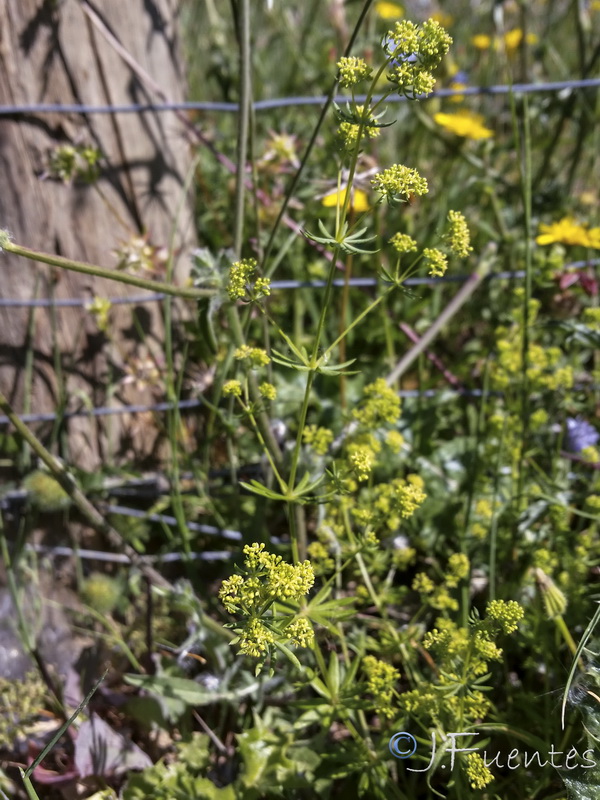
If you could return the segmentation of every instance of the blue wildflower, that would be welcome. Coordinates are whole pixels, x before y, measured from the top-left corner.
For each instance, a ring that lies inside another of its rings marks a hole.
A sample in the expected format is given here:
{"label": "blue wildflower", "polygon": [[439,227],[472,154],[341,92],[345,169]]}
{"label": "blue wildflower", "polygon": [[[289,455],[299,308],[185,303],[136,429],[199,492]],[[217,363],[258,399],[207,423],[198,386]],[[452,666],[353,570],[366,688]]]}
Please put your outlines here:
{"label": "blue wildflower", "polygon": [[566,423],[566,432],[564,440],[565,449],[571,452],[576,453],[581,452],[584,448],[595,446],[600,439],[600,435],[596,429],[587,421],[579,417],[575,418],[567,418]]}

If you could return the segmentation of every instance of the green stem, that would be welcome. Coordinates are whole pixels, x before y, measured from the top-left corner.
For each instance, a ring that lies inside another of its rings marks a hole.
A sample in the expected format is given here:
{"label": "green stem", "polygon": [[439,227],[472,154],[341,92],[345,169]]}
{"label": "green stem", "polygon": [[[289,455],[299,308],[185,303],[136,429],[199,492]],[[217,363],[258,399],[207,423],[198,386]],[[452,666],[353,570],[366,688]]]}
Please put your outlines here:
{"label": "green stem", "polygon": [[[532,212],[532,173],[531,150],[531,136],[529,120],[527,95],[524,95],[522,113],[523,128],[522,135],[518,138],[521,161],[520,165],[522,198],[524,214],[525,254],[525,265],[526,269],[525,284],[525,291],[523,299],[523,314],[521,350],[522,354],[521,381],[521,413],[522,433],[518,464],[518,479],[517,500],[518,508],[521,509],[524,491],[525,469],[525,457],[529,428],[530,406],[530,395],[528,374],[530,338],[529,333],[529,311],[532,293],[532,241],[531,234]],[[511,93],[511,107],[515,132],[518,133],[518,123],[514,98]]]}
{"label": "green stem", "polygon": [[[262,409],[256,414],[256,421],[262,435],[265,443],[276,465],[281,468],[283,461],[282,453],[270,427],[270,422],[268,414]],[[228,320],[231,329],[233,341],[237,347],[242,347],[245,343],[243,332],[239,315],[236,306],[230,305],[227,312]],[[262,401],[258,388],[256,378],[251,372],[248,377],[249,390],[252,401],[258,404]],[[292,483],[289,487],[293,488]]]}
{"label": "green stem", "polygon": [[555,618],[555,623],[563,638],[574,656],[577,652],[577,646],[573,639],[567,626],[561,614]]}
{"label": "green stem", "polygon": [[323,358],[329,354],[347,335],[358,324],[373,310],[387,297],[387,295],[391,293],[395,287],[391,286],[383,295],[381,295],[374,301],[363,311],[359,314],[340,336],[329,346],[322,357]]}
{"label": "green stem", "polygon": [[237,156],[234,227],[234,251],[238,259],[241,255],[244,227],[245,181],[245,172],[247,156],[250,104],[250,16],[248,0],[240,0],[238,7],[239,14],[238,21],[240,59],[239,82],[239,92],[240,92],[238,118]]}
{"label": "green stem", "polygon": [[217,290],[179,287],[175,287],[166,283],[149,280],[117,271],[104,268],[84,262],[77,261],[60,256],[39,252],[5,240],[4,236],[0,236],[0,249],[28,259],[63,269],[123,283],[151,291],[189,299],[195,299],[214,295]]}
{"label": "green stem", "polygon": [[278,471],[277,466],[262,436],[260,429],[249,405],[247,405],[240,397],[238,399],[239,404],[247,415],[254,430],[258,440],[263,450],[278,483],[282,494],[286,494],[288,490],[288,486]]}
{"label": "green stem", "polygon": [[[302,158],[300,165],[289,186],[276,220],[271,231],[264,255],[264,263],[268,262],[274,243],[277,231],[286,212],[289,203],[294,193],[314,147],[317,142],[320,130],[324,122],[336,92],[338,81],[337,76],[332,84],[305,152]],[[356,23],[344,52],[344,56],[350,56],[361,27],[373,0],[366,0]]]}

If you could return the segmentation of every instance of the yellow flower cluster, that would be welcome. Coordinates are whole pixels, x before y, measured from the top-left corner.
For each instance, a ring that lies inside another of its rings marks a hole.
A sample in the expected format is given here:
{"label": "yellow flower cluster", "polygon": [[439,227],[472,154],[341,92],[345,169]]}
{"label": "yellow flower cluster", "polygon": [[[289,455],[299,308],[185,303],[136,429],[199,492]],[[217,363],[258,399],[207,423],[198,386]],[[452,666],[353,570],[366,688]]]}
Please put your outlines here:
{"label": "yellow flower cluster", "polygon": [[275,641],[275,635],[257,618],[250,619],[241,633],[239,645],[241,653],[253,657],[259,657],[263,655]]}
{"label": "yellow flower cluster", "polygon": [[239,380],[232,379],[224,383],[222,391],[224,396],[242,397],[242,388],[241,384]]}
{"label": "yellow flower cluster", "polygon": [[11,680],[0,676],[0,741],[6,744],[28,737],[29,729],[33,725],[47,701],[47,689],[35,674],[35,672],[20,676],[19,680]]}
{"label": "yellow flower cluster", "polygon": [[442,277],[447,270],[448,262],[447,256],[440,250],[435,248],[425,248],[423,252],[424,259],[429,265],[429,276]]}
{"label": "yellow flower cluster", "polygon": [[392,236],[389,242],[396,251],[400,254],[411,252],[417,250],[417,243],[413,238],[406,234],[403,234],[398,232]]}
{"label": "yellow flower cluster", "polygon": [[412,517],[425,500],[427,496],[424,491],[424,483],[421,477],[415,474],[409,474],[406,479],[400,478],[395,479],[390,482],[378,484],[367,492],[358,508],[353,510],[353,514],[360,522],[361,514],[364,525],[368,522],[385,531],[395,531],[400,527],[402,520]]}
{"label": "yellow flower cluster", "polygon": [[307,551],[316,575],[322,575],[331,572],[335,566],[335,561],[331,556],[328,549],[322,541],[317,541],[310,544]]}
{"label": "yellow flower cluster", "polygon": [[524,609],[515,601],[509,601],[495,600],[488,603],[486,611],[488,619],[494,621],[505,634],[509,634],[517,630],[518,624],[524,617]]}
{"label": "yellow flower cluster", "polygon": [[252,258],[234,262],[230,268],[229,279],[227,290],[229,296],[232,301],[241,300],[251,301],[259,299],[270,294],[270,280],[267,278],[258,277],[251,286],[252,280],[256,273],[257,267],[257,261]]}
{"label": "yellow flower cluster", "polygon": [[255,259],[244,259],[233,263],[230,269],[229,282],[227,287],[227,291],[231,300],[243,299],[246,295],[248,284],[256,272],[257,262]]}
{"label": "yellow flower cluster", "polygon": [[351,444],[348,448],[348,460],[351,469],[358,481],[366,481],[370,476],[375,464],[376,455],[372,448],[367,444]]}
{"label": "yellow flower cluster", "polygon": [[450,210],[448,214],[448,221],[449,225],[446,233],[445,238],[451,251],[456,255],[463,258],[467,257],[473,249],[470,244],[470,234],[466,220],[463,214],[454,210]]}
{"label": "yellow flower cluster", "polygon": [[396,710],[391,706],[395,691],[395,685],[400,677],[400,673],[391,665],[370,655],[363,658],[363,668],[367,678],[367,689],[372,694],[375,711],[380,714],[389,718],[395,716]]}
{"label": "yellow flower cluster", "polygon": [[414,194],[423,195],[428,192],[427,180],[419,175],[418,171],[403,165],[395,164],[381,172],[376,174],[371,183],[374,188],[382,194],[390,205],[405,202]]}
{"label": "yellow flower cluster", "polygon": [[[559,363],[562,357],[562,351],[557,347],[545,347],[533,342],[529,345],[528,354],[527,378],[532,389],[556,391],[560,389],[571,389],[574,383],[574,376],[573,369],[569,364],[560,368]],[[498,357],[492,373],[495,386],[502,388],[509,386],[522,371],[523,364],[522,351],[515,342],[514,335],[506,338],[501,338],[497,341]]]}
{"label": "yellow flower cluster", "polygon": [[259,392],[262,397],[268,400],[275,400],[277,396],[277,392],[276,388],[272,383],[264,382],[259,385]]}
{"label": "yellow flower cluster", "polygon": [[583,323],[592,329],[596,331],[600,331],[600,307],[585,308],[583,312],[582,319]]}
{"label": "yellow flower cluster", "polygon": [[308,560],[295,565],[283,561],[282,557],[266,551],[263,542],[245,546],[243,551],[245,556],[243,574],[236,574],[223,581],[218,595],[229,614],[240,613],[249,617],[244,627],[235,631],[240,635],[231,643],[239,643],[241,653],[259,658],[269,651],[272,645],[280,640],[290,641],[294,645],[305,647],[312,642],[314,635],[310,621],[300,615],[291,621],[288,614],[277,613],[274,604],[278,601],[298,601],[306,595],[314,584],[315,574]]}
{"label": "yellow flower cluster", "polygon": [[96,319],[96,322],[100,331],[106,332],[108,328],[110,312],[112,308],[112,304],[109,299],[96,296],[92,302],[86,304],[85,309],[94,315]]}
{"label": "yellow flower cluster", "polygon": [[381,133],[381,128],[374,124],[375,120],[369,113],[365,114],[364,106],[360,105],[356,105],[355,110],[356,118],[360,117],[363,121],[361,130],[361,125],[357,123],[345,121],[340,124],[338,130],[338,135],[342,142],[344,149],[350,153],[354,150],[359,140],[359,131],[362,138],[376,139]]}
{"label": "yellow flower cluster", "polygon": [[359,408],[353,411],[354,418],[362,425],[371,430],[376,428],[385,422],[392,423],[396,422],[400,415],[400,399],[394,390],[388,386],[384,378],[379,378],[373,383],[366,385],[363,391],[365,399],[364,404]]}
{"label": "yellow flower cluster", "polygon": [[452,39],[436,20],[429,19],[420,26],[412,22],[403,20],[396,23],[394,29],[389,31],[385,39],[384,49],[390,61],[391,68],[388,74],[388,79],[396,88],[399,93],[412,98],[432,92],[435,82],[432,72],[439,65],[449,49]]}
{"label": "yellow flower cluster", "polygon": [[264,543],[244,546],[246,578],[236,574],[224,581],[219,592],[219,596],[227,610],[231,613],[238,611],[250,613],[276,600],[286,600],[299,599],[308,593],[314,582],[314,573],[309,561],[294,565],[288,564],[279,556],[266,552]]}
{"label": "yellow flower cluster", "polygon": [[334,434],[330,429],[313,425],[307,425],[303,432],[303,441],[308,445],[319,455],[325,455],[334,439]]}
{"label": "yellow flower cluster", "polygon": [[446,576],[446,585],[449,587],[454,587],[458,585],[460,581],[467,577],[469,575],[470,565],[469,558],[464,554],[460,553],[456,553],[451,555],[448,561],[448,572]]}
{"label": "yellow flower cluster", "polygon": [[365,80],[368,80],[372,74],[372,68],[368,65],[364,59],[357,57],[352,56],[348,57],[343,57],[338,61],[337,65],[339,72],[339,79],[342,86],[346,88],[350,88]]}
{"label": "yellow flower cluster", "polygon": [[470,784],[473,789],[484,789],[489,783],[493,781],[493,775],[486,765],[482,756],[477,753],[469,753],[466,757],[465,762],[466,766],[465,771]]}
{"label": "yellow flower cluster", "polygon": [[235,350],[234,357],[237,360],[249,360],[253,368],[257,368],[269,364],[270,358],[264,349],[255,347],[251,347],[247,345],[243,345]]}

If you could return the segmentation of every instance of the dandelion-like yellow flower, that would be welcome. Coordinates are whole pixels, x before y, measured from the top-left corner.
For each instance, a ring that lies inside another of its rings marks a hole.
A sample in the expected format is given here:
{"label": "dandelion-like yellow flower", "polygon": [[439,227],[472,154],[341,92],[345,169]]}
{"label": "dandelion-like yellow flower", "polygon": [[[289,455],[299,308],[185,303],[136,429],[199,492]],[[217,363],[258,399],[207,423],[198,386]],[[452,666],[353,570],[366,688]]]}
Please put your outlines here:
{"label": "dandelion-like yellow flower", "polygon": [[386,2],[385,0],[381,0],[375,3],[375,11],[380,18],[388,20],[391,19],[398,19],[404,15],[404,10],[402,6],[396,3],[390,2]]}
{"label": "dandelion-like yellow flower", "polygon": [[475,34],[471,39],[472,44],[479,50],[486,50],[490,48],[492,43],[492,39],[489,35],[485,34]]}
{"label": "dandelion-like yellow flower", "polygon": [[434,114],[434,120],[439,125],[458,136],[475,140],[487,139],[493,136],[493,131],[483,125],[483,116],[462,109],[462,111],[451,114],[441,112]]}
{"label": "dandelion-like yellow flower", "polygon": [[[510,54],[516,50],[520,46],[523,41],[523,32],[519,27],[506,32],[503,37],[504,44],[508,53]],[[538,40],[537,34],[529,33],[525,36],[525,41],[529,44],[536,44]]]}
{"label": "dandelion-like yellow flower", "polygon": [[560,243],[568,245],[598,248],[600,248],[600,228],[588,229],[583,225],[576,222],[572,217],[566,216],[557,222],[549,224],[540,223],[539,228],[540,233],[536,238],[536,243],[543,246],[549,244]]}
{"label": "dandelion-like yellow flower", "polygon": [[442,11],[438,11],[431,14],[431,19],[432,19],[444,28],[448,28],[452,26],[454,22],[454,18],[453,16]]}
{"label": "dandelion-like yellow flower", "polygon": [[[370,207],[368,201],[367,193],[359,189],[354,189],[351,191],[350,206],[355,212],[360,213],[368,211]],[[344,200],[346,190],[342,188],[341,192],[336,190],[325,195],[321,200],[321,204],[326,207],[336,207],[342,204]]]}

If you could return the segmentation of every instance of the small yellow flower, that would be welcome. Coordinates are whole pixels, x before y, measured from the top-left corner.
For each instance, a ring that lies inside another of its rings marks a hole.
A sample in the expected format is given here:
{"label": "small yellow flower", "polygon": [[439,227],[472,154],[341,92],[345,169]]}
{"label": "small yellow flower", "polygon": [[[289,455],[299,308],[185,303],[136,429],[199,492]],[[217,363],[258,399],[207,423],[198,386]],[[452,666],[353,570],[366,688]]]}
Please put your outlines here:
{"label": "small yellow flower", "polygon": [[439,249],[433,248],[425,248],[423,255],[429,266],[429,275],[433,277],[441,277],[446,273],[448,262],[447,257]]}
{"label": "small yellow flower", "polygon": [[307,425],[303,432],[303,440],[308,445],[319,455],[325,455],[334,439],[334,435],[331,430],[323,427],[319,427],[315,425]]}
{"label": "small yellow flower", "polygon": [[492,39],[489,35],[485,34],[476,34],[471,39],[472,44],[479,50],[485,50],[489,49],[492,43]]}
{"label": "small yellow flower", "polygon": [[485,763],[484,759],[478,753],[471,753],[466,756],[466,771],[467,777],[472,788],[480,790],[485,788],[489,783],[493,781],[493,775]]}
{"label": "small yellow flower", "polygon": [[99,331],[106,332],[109,324],[109,317],[112,306],[111,301],[106,298],[95,296],[92,302],[86,304],[85,309],[90,312],[95,316]]}
{"label": "small yellow flower", "polygon": [[475,140],[486,139],[493,136],[493,131],[484,126],[482,116],[465,110],[452,114],[442,113],[435,113],[434,118],[436,123],[458,136]]}
{"label": "small yellow flower", "polygon": [[[523,31],[518,28],[506,32],[503,38],[506,49],[510,53],[515,51],[521,44],[523,40]],[[534,44],[538,42],[538,37],[532,33],[528,33],[525,39],[528,44]]]}
{"label": "small yellow flower", "polygon": [[[356,213],[362,213],[368,211],[370,207],[368,201],[367,194],[362,190],[356,189],[351,192],[350,206]],[[336,190],[325,195],[321,200],[321,204],[326,207],[336,207],[344,202],[345,194],[346,190],[342,188],[341,192]]]}
{"label": "small yellow flower", "polygon": [[404,11],[403,7],[396,3],[381,0],[375,3],[375,10],[379,17],[383,19],[398,19],[404,15]]}
{"label": "small yellow flower", "polygon": [[416,574],[412,584],[413,590],[423,594],[431,594],[435,588],[435,584],[425,573],[421,572]]}
{"label": "small yellow flower", "polygon": [[259,392],[261,396],[268,400],[275,400],[277,395],[276,387],[266,381],[259,386]]}
{"label": "small yellow flower", "polygon": [[431,18],[444,28],[449,28],[453,25],[454,21],[454,17],[441,11],[431,13]]}
{"label": "small yellow flower", "polygon": [[344,87],[349,88],[371,77],[372,69],[364,59],[356,57],[342,57],[337,64],[340,74],[340,82]]}
{"label": "small yellow flower", "polygon": [[[448,87],[454,91],[459,92],[464,89],[468,88],[468,84],[458,81],[452,81]],[[456,94],[451,97],[450,101],[454,103],[459,103],[463,102],[465,98],[465,94]]]}
{"label": "small yellow flower", "polygon": [[399,453],[404,443],[404,437],[397,430],[393,430],[388,432],[385,441],[387,446],[394,451]]}
{"label": "small yellow flower", "polygon": [[463,258],[467,257],[473,249],[470,244],[470,235],[467,223],[463,214],[454,210],[450,210],[447,217],[448,223],[448,228],[445,235],[446,240],[451,251],[456,255]]}
{"label": "small yellow flower", "polygon": [[401,254],[418,250],[417,249],[417,242],[407,234],[397,233],[389,240],[389,242],[397,252]]}
{"label": "small yellow flower", "polygon": [[242,387],[240,381],[236,380],[228,380],[223,386],[222,392],[224,396],[230,396],[241,397],[242,393]]}

